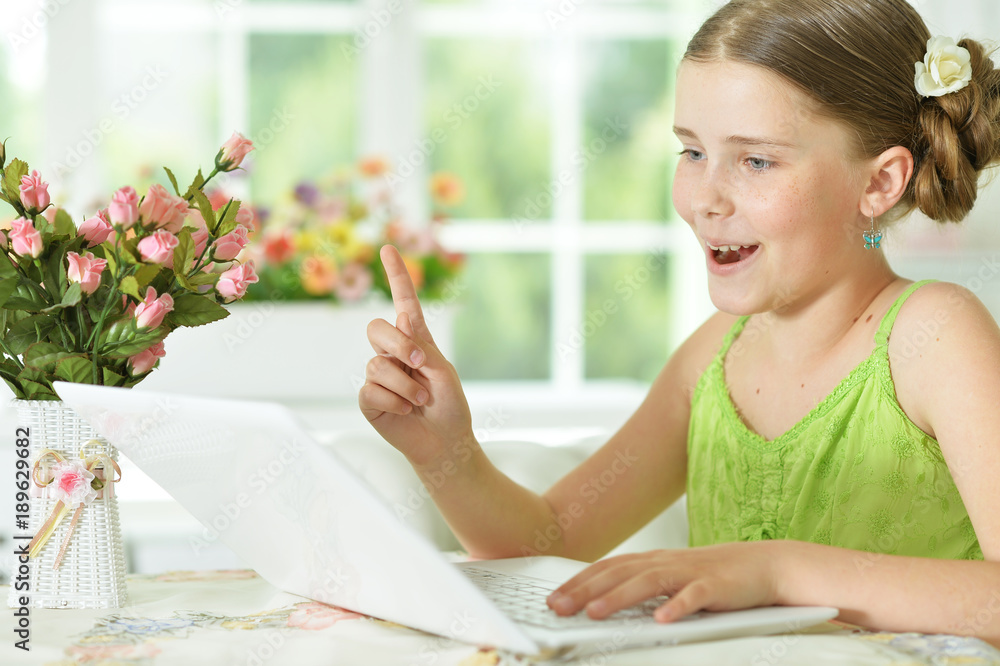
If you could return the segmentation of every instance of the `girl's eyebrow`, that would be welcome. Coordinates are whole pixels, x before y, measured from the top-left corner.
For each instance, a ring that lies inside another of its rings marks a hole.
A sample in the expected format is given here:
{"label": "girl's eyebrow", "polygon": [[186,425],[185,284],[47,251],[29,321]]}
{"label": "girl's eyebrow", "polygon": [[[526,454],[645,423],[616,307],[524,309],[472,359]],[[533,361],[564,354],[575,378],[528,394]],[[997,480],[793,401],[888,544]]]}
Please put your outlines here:
{"label": "girl's eyebrow", "polygon": [[[766,146],[790,148],[795,146],[789,143],[772,139],[757,137],[748,137],[736,135],[726,137],[725,142],[730,144],[750,146]],[[674,126],[673,131],[679,137],[697,139],[696,134],[692,131],[685,128]]]}

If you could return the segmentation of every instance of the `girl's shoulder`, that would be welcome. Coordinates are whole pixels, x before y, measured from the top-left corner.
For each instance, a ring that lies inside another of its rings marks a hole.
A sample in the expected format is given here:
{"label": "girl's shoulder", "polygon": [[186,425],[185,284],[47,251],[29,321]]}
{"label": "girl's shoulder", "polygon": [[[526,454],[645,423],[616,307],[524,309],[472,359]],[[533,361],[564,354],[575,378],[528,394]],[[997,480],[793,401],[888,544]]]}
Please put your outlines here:
{"label": "girl's shoulder", "polygon": [[675,353],[672,360],[676,365],[675,369],[684,379],[685,383],[692,387],[711,363],[722,348],[726,336],[741,317],[723,312],[716,312],[688,337]]}
{"label": "girl's shoulder", "polygon": [[974,292],[963,286],[945,282],[933,282],[920,287],[909,296],[900,308],[889,337],[888,352],[892,376],[899,404],[914,423],[929,434],[935,437],[939,428],[935,423],[945,412],[942,407],[969,391],[983,390],[1000,392],[1000,330],[994,317]]}

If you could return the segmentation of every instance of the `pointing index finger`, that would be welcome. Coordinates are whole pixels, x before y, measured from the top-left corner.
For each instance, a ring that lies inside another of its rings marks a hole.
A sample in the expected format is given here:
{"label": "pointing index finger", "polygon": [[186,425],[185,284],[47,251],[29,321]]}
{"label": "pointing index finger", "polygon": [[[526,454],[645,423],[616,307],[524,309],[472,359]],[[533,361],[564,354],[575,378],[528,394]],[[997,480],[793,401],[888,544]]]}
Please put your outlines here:
{"label": "pointing index finger", "polygon": [[420,303],[414,286],[405,264],[398,250],[393,245],[384,245],[380,251],[380,257],[386,272],[395,309],[397,315],[406,313],[415,332],[429,341],[433,342],[433,338],[427,328]]}

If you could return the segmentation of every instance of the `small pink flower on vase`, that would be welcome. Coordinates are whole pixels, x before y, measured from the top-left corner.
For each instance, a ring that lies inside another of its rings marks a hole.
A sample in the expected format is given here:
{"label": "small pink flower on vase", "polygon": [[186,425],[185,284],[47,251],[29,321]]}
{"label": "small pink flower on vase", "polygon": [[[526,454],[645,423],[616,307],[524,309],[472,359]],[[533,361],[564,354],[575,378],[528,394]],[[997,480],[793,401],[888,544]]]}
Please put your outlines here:
{"label": "small pink flower on vase", "polygon": [[107,265],[107,260],[96,258],[94,254],[89,252],[82,255],[75,252],[67,252],[67,278],[69,282],[79,283],[84,294],[92,294],[99,288],[102,274]]}
{"label": "small pink flower on vase", "polygon": [[180,231],[187,216],[189,208],[187,201],[168,192],[162,185],[154,184],[150,188],[139,207],[139,214],[146,223],[153,223],[159,229],[163,229],[175,234]]}
{"label": "small pink flower on vase", "polygon": [[222,145],[220,152],[216,159],[216,165],[219,170],[226,172],[235,170],[240,166],[248,153],[254,149],[252,142],[239,133],[235,131],[232,136]]}
{"label": "small pink flower on vase", "polygon": [[33,170],[30,174],[22,177],[19,187],[21,202],[26,209],[39,212],[46,208],[51,202],[50,196],[47,190],[48,184],[42,181],[40,174],[37,170]]}
{"label": "small pink flower on vase", "polygon": [[172,268],[173,256],[173,251],[179,244],[178,238],[168,231],[161,229],[139,241],[137,248],[143,261],[149,263],[165,265]]}
{"label": "small pink flower on vase", "polygon": [[25,218],[20,218],[11,222],[10,240],[13,252],[18,255],[23,257],[28,256],[36,258],[40,255],[43,248],[41,233],[34,227],[33,222]]}
{"label": "small pink flower on vase", "polygon": [[247,228],[242,226],[237,226],[233,231],[217,239],[213,247],[212,258],[218,261],[230,261],[236,258],[249,241]]}
{"label": "small pink flower on vase", "polygon": [[93,217],[89,218],[82,223],[78,230],[78,235],[86,239],[89,247],[92,248],[106,241],[113,234],[113,229],[108,219],[108,214],[106,210],[100,210]]}
{"label": "small pink flower on vase", "polygon": [[139,218],[139,198],[135,190],[129,185],[118,190],[113,196],[108,208],[108,214],[110,221],[113,225],[127,229],[134,225]]}
{"label": "small pink flower on vase", "polygon": [[339,283],[335,290],[336,296],[342,301],[358,301],[368,293],[373,284],[373,274],[365,265],[355,262],[346,265],[341,274]]}
{"label": "small pink flower on vase", "polygon": [[256,283],[259,279],[255,271],[253,262],[249,261],[244,264],[240,264],[229,269],[221,274],[216,285],[217,292],[228,302],[243,297],[249,284]]}
{"label": "small pink flower on vase", "polygon": [[136,324],[138,328],[156,328],[160,326],[165,316],[172,310],[174,305],[173,299],[167,292],[158,297],[154,288],[150,286],[147,290],[145,298],[135,309]]}
{"label": "small pink flower on vase", "polygon": [[155,366],[160,358],[165,357],[164,343],[161,341],[151,346],[146,350],[130,357],[129,362],[132,368],[131,372],[133,376],[144,374],[152,370]]}
{"label": "small pink flower on vase", "polygon": [[50,490],[50,497],[62,501],[71,508],[81,504],[88,504],[99,494],[92,488],[91,483],[95,478],[94,474],[87,470],[82,461],[69,460],[57,463],[52,467],[53,481],[49,486]]}

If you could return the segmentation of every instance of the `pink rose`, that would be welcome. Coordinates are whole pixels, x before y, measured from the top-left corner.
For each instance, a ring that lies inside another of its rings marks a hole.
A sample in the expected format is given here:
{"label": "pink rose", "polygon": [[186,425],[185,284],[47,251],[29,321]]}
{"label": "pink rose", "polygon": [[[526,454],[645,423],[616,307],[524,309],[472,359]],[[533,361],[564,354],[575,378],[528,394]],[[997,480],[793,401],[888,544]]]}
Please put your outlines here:
{"label": "pink rose", "polygon": [[78,235],[84,237],[88,243],[88,247],[92,248],[106,241],[113,234],[113,229],[107,217],[107,211],[101,210],[92,217],[84,221],[80,226],[78,230]]}
{"label": "pink rose", "polygon": [[144,351],[130,357],[129,362],[132,366],[132,375],[137,376],[148,372],[153,369],[159,358],[165,357],[164,344],[162,341],[153,345]]}
{"label": "pink rose", "polygon": [[229,261],[236,258],[248,242],[248,232],[246,228],[242,226],[237,226],[233,231],[219,238],[214,244],[212,254],[214,259],[220,261]]}
{"label": "pink rose", "polygon": [[240,206],[240,207],[235,218],[236,223],[251,232],[256,230],[256,215],[252,207],[244,204]]}
{"label": "pink rose", "polygon": [[150,187],[148,192],[139,207],[139,212],[145,223],[154,223],[157,228],[164,229],[175,234],[181,230],[189,209],[188,203],[182,198],[169,193],[162,185],[155,184]]}
{"label": "pink rose", "polygon": [[228,302],[243,297],[249,284],[255,283],[259,280],[255,272],[253,261],[248,261],[247,263],[238,265],[222,273],[216,285],[216,289],[221,296]]}
{"label": "pink rose", "polygon": [[25,218],[19,218],[11,223],[10,239],[13,252],[20,256],[30,256],[37,259],[43,248],[41,234],[38,230],[34,228],[33,222]]}
{"label": "pink rose", "polygon": [[101,275],[107,264],[106,259],[96,258],[94,254],[89,252],[82,256],[75,252],[67,252],[67,259],[68,263],[67,278],[70,282],[80,283],[82,292],[89,295],[95,292],[100,285]]}
{"label": "pink rose", "polygon": [[131,186],[126,186],[118,190],[113,196],[112,201],[108,208],[108,215],[112,224],[127,229],[134,225],[139,218],[138,204],[139,200],[137,193]]}
{"label": "pink rose", "polygon": [[168,231],[160,229],[139,241],[137,248],[143,261],[148,263],[163,264],[172,267],[173,251],[179,244],[179,239]]}
{"label": "pink rose", "polygon": [[201,257],[206,247],[209,236],[207,228],[201,227],[192,232],[192,239],[195,245],[195,257]]}
{"label": "pink rose", "polygon": [[50,497],[55,499],[62,500],[67,506],[72,507],[82,503],[87,504],[97,496],[97,491],[93,490],[91,483],[95,477],[93,473],[87,470],[82,461],[76,460],[70,460],[57,463],[52,467],[53,481],[50,485]]}
{"label": "pink rose", "polygon": [[167,293],[158,297],[154,288],[150,286],[147,290],[144,301],[137,306],[134,312],[137,328],[156,328],[160,326],[166,314],[173,310],[174,303],[172,297]]}
{"label": "pink rose", "polygon": [[252,142],[244,137],[239,132],[234,132],[232,136],[222,145],[219,156],[217,158],[216,165],[219,170],[227,172],[234,170],[239,167],[246,156],[250,151],[254,149]]}
{"label": "pink rose", "polygon": [[23,176],[19,187],[21,199],[22,203],[26,209],[40,211],[46,208],[50,203],[50,197],[47,190],[48,184],[43,182],[38,171],[34,170],[30,175]]}

